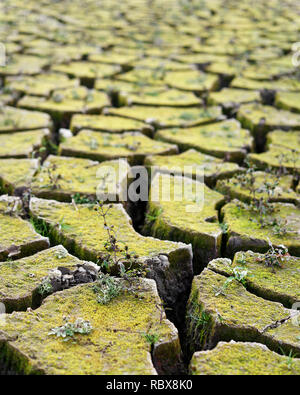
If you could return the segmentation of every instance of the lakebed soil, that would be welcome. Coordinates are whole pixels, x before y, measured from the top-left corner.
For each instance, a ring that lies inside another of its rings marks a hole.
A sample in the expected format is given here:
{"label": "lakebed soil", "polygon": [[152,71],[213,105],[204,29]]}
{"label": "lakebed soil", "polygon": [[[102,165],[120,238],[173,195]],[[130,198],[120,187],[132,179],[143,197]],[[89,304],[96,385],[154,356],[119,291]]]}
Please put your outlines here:
{"label": "lakebed soil", "polygon": [[[294,1],[172,0],[80,1],[33,1],[3,0],[0,7],[0,374],[211,374],[300,374],[300,318],[298,313],[300,277],[300,83],[298,59],[300,4]],[[148,200],[142,201],[126,194],[136,185],[133,175],[141,165],[146,170]],[[132,270],[141,265],[145,273],[138,278],[132,278],[118,269],[123,259]],[[107,215],[99,214],[97,197],[107,195],[104,205]],[[162,189],[168,187],[173,198],[166,199]],[[115,244],[109,241],[110,231],[117,237]]]}

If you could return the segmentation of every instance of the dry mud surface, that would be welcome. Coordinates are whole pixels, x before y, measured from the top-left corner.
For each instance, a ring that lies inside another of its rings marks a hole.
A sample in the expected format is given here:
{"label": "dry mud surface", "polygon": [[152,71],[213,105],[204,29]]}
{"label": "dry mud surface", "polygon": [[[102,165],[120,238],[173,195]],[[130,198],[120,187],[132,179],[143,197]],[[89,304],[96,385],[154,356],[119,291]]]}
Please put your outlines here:
{"label": "dry mud surface", "polygon": [[[179,0],[146,0],[106,1],[2,0],[0,6],[0,374],[99,374],[178,374],[201,375],[237,374],[300,375],[300,250],[300,96],[299,45],[300,3],[295,1]],[[146,203],[126,198],[128,189],[133,189],[136,166],[144,166],[150,197]],[[111,206],[104,202],[108,214],[104,217],[96,203],[100,193],[108,194]],[[127,271],[140,264],[144,271],[138,279],[119,271],[121,262]],[[110,250],[108,244],[110,230],[125,249]],[[174,199],[166,199],[161,190],[167,185]]]}

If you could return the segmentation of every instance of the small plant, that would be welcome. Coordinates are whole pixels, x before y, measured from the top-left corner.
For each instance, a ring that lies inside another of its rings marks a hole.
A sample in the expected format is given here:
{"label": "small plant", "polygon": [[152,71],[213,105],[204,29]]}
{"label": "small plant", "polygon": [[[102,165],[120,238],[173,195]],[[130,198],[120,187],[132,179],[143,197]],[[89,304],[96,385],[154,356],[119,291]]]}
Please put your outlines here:
{"label": "small plant", "polygon": [[159,339],[159,335],[155,333],[150,333],[151,332],[147,333],[142,333],[141,335],[147,342],[148,343],[152,346],[156,344],[157,343]]}
{"label": "small plant", "polygon": [[85,196],[81,195],[80,193],[75,193],[77,194],[72,195],[72,198],[75,204],[86,204],[93,205],[93,207],[96,203],[97,205],[97,201],[92,198],[93,197]]}
{"label": "small plant", "polygon": [[97,302],[103,305],[107,305],[111,300],[115,298],[122,292],[123,288],[121,282],[114,277],[111,276],[107,274],[100,273],[96,282],[94,286],[93,285],[93,290],[97,295]]}
{"label": "small plant", "polygon": [[227,223],[221,222],[223,223],[219,223],[219,226],[222,231],[223,234],[227,234],[228,232],[229,227]]}
{"label": "small plant", "polygon": [[160,216],[163,212],[163,210],[164,209],[160,208],[159,209],[151,213],[147,213],[146,216],[146,222],[149,223],[155,222]]}
{"label": "small plant", "polygon": [[275,267],[283,268],[283,262],[285,258],[289,257],[288,249],[283,245],[280,245],[278,248],[274,247],[270,240],[268,240],[269,245],[270,247],[266,254],[262,257],[257,259],[258,262],[264,262],[266,266],[270,267],[274,270]]}
{"label": "small plant", "polygon": [[143,263],[139,262],[139,257],[133,251],[129,251],[129,247],[127,245],[121,246],[122,242],[118,240],[114,225],[108,225],[108,215],[110,210],[112,209],[113,205],[111,204],[105,206],[103,202],[99,202],[97,206],[94,209],[99,213],[103,220],[103,226],[107,233],[107,241],[105,241],[104,246],[106,253],[104,256],[99,257],[100,265],[107,270],[111,267],[118,267],[123,278],[127,279],[135,274],[137,276],[142,276],[145,269]]}
{"label": "small plant", "polygon": [[226,296],[226,291],[230,284],[235,280],[242,284],[245,288],[246,286],[246,278],[248,274],[248,270],[244,267],[240,267],[238,266],[231,269],[232,275],[226,279],[224,283],[220,288],[216,289],[215,290],[215,296],[217,296],[221,295]]}
{"label": "small plant", "polygon": [[59,225],[59,230],[66,231],[70,230],[72,227],[64,222],[64,218],[62,218],[59,222],[58,227]]}
{"label": "small plant", "polygon": [[59,327],[54,328],[47,334],[51,336],[53,336],[52,335],[63,338],[63,341],[69,341],[70,339],[74,339],[74,335],[77,334],[89,334],[92,330],[93,329],[89,321],[86,321],[80,318],[76,319],[77,320],[73,323],[69,322],[67,317],[66,321],[68,321],[63,325]]}
{"label": "small plant", "polygon": [[[50,188],[53,190],[58,189],[60,188],[59,181],[62,178],[61,175],[56,173],[57,167],[54,163],[53,165],[48,167],[47,170],[48,176],[50,183]],[[45,186],[48,187],[48,186],[49,185]]]}
{"label": "small plant", "polygon": [[31,217],[30,220],[30,222],[34,228],[36,232],[45,237],[49,236],[48,235],[48,229],[46,223],[41,220],[39,220],[36,218],[35,217]]}
{"label": "small plant", "polygon": [[38,288],[38,293],[42,296],[48,295],[52,293],[53,292],[52,283],[51,285],[51,280],[47,277],[43,279],[42,282]]}

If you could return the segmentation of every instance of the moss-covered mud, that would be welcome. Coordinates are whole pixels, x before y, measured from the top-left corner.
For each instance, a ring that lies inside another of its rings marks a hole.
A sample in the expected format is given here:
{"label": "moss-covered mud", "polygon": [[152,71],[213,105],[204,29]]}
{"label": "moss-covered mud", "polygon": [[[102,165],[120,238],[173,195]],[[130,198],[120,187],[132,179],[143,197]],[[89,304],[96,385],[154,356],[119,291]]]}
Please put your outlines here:
{"label": "moss-covered mud", "polygon": [[[192,276],[192,251],[190,245],[161,240],[150,237],[143,237],[134,230],[131,224],[131,220],[120,204],[112,207],[109,213],[109,226],[115,226],[119,242],[128,245],[129,251],[138,256],[140,261],[145,263],[150,271],[149,276],[157,281],[159,293],[165,303],[173,309],[172,313],[175,319],[180,318],[181,310]],[[44,223],[47,227],[49,235],[54,242],[63,244],[67,250],[82,259],[102,262],[107,253],[105,245],[108,239],[107,231],[104,227],[104,219],[89,205],[82,205],[75,207],[71,204],[65,203],[59,203],[55,201],[33,198],[31,202],[30,211],[33,218],[38,221]]]}
{"label": "moss-covered mud", "polygon": [[189,367],[191,375],[278,375],[300,375],[300,360],[294,360],[287,356],[281,356],[276,353],[271,351],[265,346],[259,343],[241,342],[233,342],[219,342],[216,348],[212,350],[197,352],[194,354]]}
{"label": "moss-covered mud", "polygon": [[[146,217],[146,221],[143,232],[162,239],[178,241],[180,240],[192,244],[194,255],[194,268],[197,273],[205,267],[210,260],[221,255],[222,233],[218,220],[218,209],[224,202],[223,195],[211,190],[202,183],[180,176],[170,177],[166,175],[158,173],[154,178],[151,185],[150,197]],[[187,223],[186,216],[191,215],[191,219]],[[170,185],[170,189],[165,187]]]}
{"label": "moss-covered mud", "polygon": [[37,308],[39,305],[43,296],[47,296],[47,293],[42,294],[40,287],[42,280],[48,276],[52,270],[62,267],[71,269],[83,262],[69,254],[63,246],[57,246],[19,260],[0,262],[0,276],[1,280],[0,293],[0,300],[5,306],[6,313],[10,313],[14,311],[24,311],[28,308]]}
{"label": "moss-covered mud", "polygon": [[[300,126],[298,49],[300,13],[299,2],[288,0],[237,1],[153,0],[97,1],[82,1],[39,1],[1,0],[0,8],[0,262],[0,325],[0,372],[59,374],[180,374],[259,374],[264,366],[267,373],[299,374],[299,320],[296,310],[299,300],[300,212]],[[122,262],[129,269],[148,269],[148,277],[155,281],[161,300],[157,296],[154,281],[140,280],[141,289],[121,294],[106,306],[97,303],[92,284],[76,286],[96,281],[101,271],[119,277],[116,281],[130,287],[136,282],[125,280],[137,271],[124,273]],[[93,332],[76,336],[77,342],[64,342],[47,332],[66,323],[64,315],[92,320]],[[181,363],[179,338],[183,347],[184,367]],[[55,250],[64,248],[63,258],[57,258]],[[104,216],[97,198],[108,212]],[[154,197],[163,188],[167,195]],[[47,271],[51,271],[50,292]],[[40,284],[43,295],[37,292]]]}
{"label": "moss-covered mud", "polygon": [[45,249],[49,246],[49,242],[48,238],[42,236],[35,231],[31,223],[23,219],[19,216],[20,212],[21,201],[17,198],[10,197],[3,195],[0,199],[0,223],[1,227],[0,240],[0,260],[3,261],[7,259],[15,259],[33,254],[38,251]]}
{"label": "moss-covered mud", "polygon": [[290,350],[298,354],[300,350],[297,334],[299,334],[299,328],[291,323],[295,311],[284,308],[282,304],[269,301],[254,295],[246,290],[244,286],[235,279],[225,286],[227,278],[206,268],[200,275],[194,278],[190,297],[187,309],[187,336],[189,340],[191,353],[204,349],[210,349],[216,346],[219,341],[249,341],[262,343],[279,353],[282,349],[289,354]]}
{"label": "moss-covered mud", "polygon": [[[145,374],[172,373],[180,363],[181,351],[177,330],[171,322],[162,317],[156,306],[161,303],[153,280],[140,280],[136,286],[135,291],[122,294],[108,305],[101,305],[97,301],[91,285],[82,285],[56,294],[47,298],[39,309],[29,313],[15,312],[1,321],[0,331],[1,335],[0,342],[1,354],[5,361],[12,364],[17,371],[27,374],[102,374]],[[89,321],[93,328],[90,334],[84,335],[79,335],[65,343],[61,338],[48,334],[52,329],[66,322],[66,316],[73,322],[78,317]],[[152,352],[153,362],[151,356],[151,346],[144,337],[148,334],[156,334],[156,340]]]}
{"label": "moss-covered mud", "polygon": [[286,203],[273,203],[269,204],[269,210],[272,210],[271,213],[263,214],[253,209],[248,205],[243,204],[236,200],[226,205],[222,209],[222,214],[224,223],[228,224],[226,251],[227,256],[232,256],[235,252],[242,251],[246,251],[250,249],[256,252],[266,252],[269,248],[270,242],[275,245],[284,244],[292,255],[300,256],[300,247],[299,224],[300,212],[299,208],[292,204]]}

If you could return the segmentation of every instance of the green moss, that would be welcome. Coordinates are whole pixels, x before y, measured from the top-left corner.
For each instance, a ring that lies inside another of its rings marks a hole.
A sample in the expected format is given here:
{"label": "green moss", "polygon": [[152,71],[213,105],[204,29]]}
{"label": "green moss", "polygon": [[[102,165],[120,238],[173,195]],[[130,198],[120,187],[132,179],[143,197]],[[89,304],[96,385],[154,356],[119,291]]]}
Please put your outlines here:
{"label": "green moss", "polygon": [[215,349],[208,351],[196,352],[193,356],[189,368],[192,375],[300,375],[300,360],[296,359],[291,362],[290,358],[286,356],[282,356],[269,350],[266,346],[258,343],[230,342],[219,342]]}
{"label": "green moss", "polygon": [[116,109],[108,109],[108,113],[122,117],[138,120],[151,124],[159,128],[180,127],[186,127],[208,123],[215,122],[220,119],[222,119],[222,112],[220,107],[210,107],[206,109],[192,108],[180,110],[176,108],[172,108],[140,106],[135,106],[131,107],[123,107]]}
{"label": "green moss", "polygon": [[72,131],[76,133],[80,130],[84,129],[88,129],[107,132],[112,133],[118,133],[132,131],[139,131],[146,134],[149,134],[150,128],[142,122],[136,120],[105,115],[83,115],[79,114],[72,117],[72,118],[70,127]]}
{"label": "green moss", "polygon": [[[278,323],[287,319],[291,316],[292,311],[284,308],[281,304],[273,302],[267,301],[248,292],[245,287],[235,280],[227,287],[225,296],[216,292],[225,284],[227,278],[206,268],[199,276],[195,277],[192,286],[190,297],[187,308],[187,332],[192,351],[214,347],[218,341],[231,341],[229,340],[269,343],[268,328],[278,324]],[[287,338],[281,341],[276,335],[273,339],[273,348],[278,350],[281,345],[287,346],[291,345],[291,348],[298,349],[294,341],[293,346]],[[199,324],[196,318],[204,315],[209,318],[209,329],[204,337],[200,335],[203,327],[208,320]]]}
{"label": "green moss", "polygon": [[49,99],[35,96],[25,96],[18,102],[18,106],[28,109],[43,111],[51,114],[56,119],[62,117],[66,114],[83,113],[88,112],[100,112],[100,109],[110,104],[107,95],[101,92],[86,89],[88,88],[81,86],[79,87],[53,91],[51,96]]}
{"label": "green moss", "polygon": [[6,84],[11,90],[23,93],[29,95],[44,96],[48,97],[54,89],[61,89],[74,88],[79,85],[79,80],[75,79],[70,79],[66,76],[62,74],[51,73],[49,74],[43,74],[37,75],[33,77],[29,76],[26,76],[8,79]]}
{"label": "green moss", "polygon": [[217,76],[210,74],[206,74],[200,71],[192,70],[193,71],[174,72],[170,72],[166,74],[165,81],[166,83],[173,88],[180,89],[186,91],[194,91],[199,92],[216,90],[219,84],[219,80]]}
{"label": "green moss", "polygon": [[38,159],[0,159],[0,185],[3,191],[7,193],[13,194],[16,189],[23,188],[27,188],[30,186],[32,179],[38,168],[39,164]]}
{"label": "green moss", "polygon": [[162,72],[144,69],[133,69],[133,70],[118,76],[118,80],[133,83],[140,86],[144,86],[151,85],[157,87],[157,86],[162,87],[165,85],[164,77],[164,73]]}
{"label": "green moss", "polygon": [[47,128],[52,129],[52,124],[51,119],[48,114],[37,112],[23,110],[11,107],[4,107],[0,109],[0,134],[15,131],[33,130],[36,129]]}
{"label": "green moss", "polygon": [[237,105],[256,101],[260,101],[260,95],[258,91],[253,91],[238,89],[227,88],[223,88],[220,92],[210,92],[208,99],[208,103],[212,105],[222,105],[227,108],[236,106]]}
{"label": "green moss", "polygon": [[[98,305],[91,285],[78,286],[47,298],[39,309],[30,313],[16,313],[6,316],[6,320],[1,326],[2,339],[1,340],[1,353],[16,366],[17,370],[27,374],[41,373],[46,374],[103,374],[155,374],[156,372],[151,360],[150,351],[150,346],[142,335],[150,330],[158,335],[158,343],[154,351],[154,356],[158,366],[162,365],[162,373],[165,362],[171,367],[180,359],[180,346],[177,332],[173,325],[164,318],[160,323],[160,312],[155,306],[161,304],[154,283],[149,280],[140,280],[135,293],[127,293],[120,296],[107,305]],[[64,342],[58,338],[48,335],[51,329],[63,324],[66,316],[73,320],[79,317],[90,322],[93,328],[90,334],[76,336],[76,342]],[[165,356],[161,358],[160,347],[164,347],[167,351]]]}
{"label": "green moss", "polygon": [[105,160],[121,158],[126,158],[131,165],[142,164],[146,156],[154,153],[164,155],[178,153],[177,145],[154,141],[140,133],[126,133],[119,135],[114,135],[107,133],[101,133],[88,130],[82,130],[74,137],[68,139],[60,145],[60,152],[62,155],[83,157],[101,161]]}
{"label": "green moss", "polygon": [[288,149],[292,149],[300,152],[300,132],[298,131],[292,131],[288,132],[280,130],[275,130],[267,134],[267,146],[269,147],[273,145],[276,146],[280,146]]}
{"label": "green moss", "polygon": [[244,129],[241,129],[239,122],[234,119],[208,125],[184,129],[173,129],[161,130],[156,133],[155,138],[159,140],[166,141],[170,143],[177,144],[181,150],[186,150],[190,148],[193,148],[201,152],[221,158],[225,158],[231,161],[241,161],[245,156],[248,150],[252,150],[253,140],[248,131]]}
{"label": "green moss", "polygon": [[140,87],[130,82],[120,81],[121,80],[107,79],[97,79],[95,82],[95,89],[98,90],[105,91],[109,93],[112,92],[135,92],[139,91]]}
{"label": "green moss", "polygon": [[178,107],[182,107],[199,106],[201,102],[193,93],[185,92],[176,89],[160,90],[152,88],[147,88],[149,89],[144,89],[137,93],[131,93],[127,94],[124,98],[126,103],[130,104],[145,105],[155,106]]}
{"label": "green moss", "polygon": [[[288,175],[278,177],[270,173],[266,173],[261,171],[255,171],[253,174],[255,181],[251,188],[256,189],[255,197],[258,199],[263,198],[271,202],[283,202],[296,204],[300,203],[300,197],[293,189],[293,177]],[[250,203],[252,198],[251,193],[248,189],[241,185],[239,181],[235,176],[226,180],[219,180],[216,186],[217,190],[222,193],[229,196],[234,199],[235,198]],[[270,196],[268,195],[267,188],[270,184]],[[275,186],[273,192],[271,192],[271,187]]]}
{"label": "green moss", "polygon": [[[269,205],[274,208],[274,212],[266,216],[265,220],[261,217],[259,213],[252,210],[235,200],[221,208],[224,221],[229,226],[228,231],[228,239],[226,249],[226,253],[230,256],[236,252],[242,250],[252,250],[258,252],[266,252],[269,248],[268,239],[275,245],[284,244],[292,255],[299,255],[300,251],[300,241],[298,229],[300,210],[292,204],[284,203],[273,203]],[[283,234],[279,233],[277,224],[280,223],[280,230]],[[259,221],[264,220],[263,225]]]}
{"label": "green moss", "polygon": [[49,138],[50,134],[49,129],[41,129],[39,130],[27,131],[20,133],[0,134],[0,158],[29,158],[43,146]]}
{"label": "green moss", "polygon": [[[151,185],[150,199],[148,206],[144,231],[153,236],[168,240],[181,241],[192,244],[194,255],[194,266],[197,271],[208,263],[210,259],[220,255],[221,247],[222,232],[218,223],[218,215],[217,208],[223,203],[223,196],[211,190],[203,184],[193,181],[188,178],[178,177],[169,177],[169,175],[157,174],[154,178]],[[170,192],[164,187],[170,185]],[[190,216],[187,222],[187,216]]]}
{"label": "green moss", "polygon": [[[253,153],[248,155],[249,161],[250,163],[255,165],[258,169],[266,169],[270,168],[276,170],[280,170],[285,169],[288,173],[295,174],[300,174],[300,162],[299,153],[297,147],[290,149],[280,145],[273,144],[269,144],[267,151],[259,154]],[[293,147],[291,141],[290,143],[290,147]],[[283,144],[288,144],[283,141]]]}
{"label": "green moss", "polygon": [[105,65],[100,63],[88,62],[84,62],[81,61],[77,62],[72,62],[66,65],[56,65],[52,66],[51,71],[56,72],[64,73],[73,77],[86,79],[90,79],[95,80],[93,79],[99,78],[110,77],[118,73],[120,70],[119,66]]}
{"label": "green moss", "polygon": [[237,61],[234,63],[230,64],[227,59],[226,61],[222,62],[218,62],[218,61],[211,64],[207,67],[206,71],[210,73],[218,74],[232,78],[241,72],[241,70],[246,66],[245,62],[241,62],[241,63]]}
{"label": "green moss", "polygon": [[39,57],[17,54],[7,59],[5,66],[6,67],[0,66],[0,76],[14,76],[22,74],[27,75],[34,75],[41,72],[42,70],[49,62],[48,60]]}
{"label": "green moss", "polygon": [[[36,199],[32,199],[31,206],[31,214],[36,218],[41,219],[51,226],[51,232],[57,242],[62,242],[66,248],[74,250],[79,257],[83,259],[87,259],[98,260],[98,255],[105,254],[104,244],[107,239],[107,233],[103,225],[103,218],[96,212],[86,205],[78,205],[76,210],[72,204],[55,202],[51,200]],[[157,255],[161,253],[167,253],[180,248],[180,243],[167,242],[144,237],[135,232],[127,215],[121,205],[114,205],[109,213],[108,222],[118,228],[118,240],[119,240],[129,245],[129,249],[134,251],[140,258],[145,258]],[[67,227],[60,227],[59,225],[62,220]]]}
{"label": "green moss", "polygon": [[295,112],[300,113],[300,107],[299,94],[294,92],[281,92],[276,94],[275,105],[280,108],[291,111]]}
{"label": "green moss", "polygon": [[[201,180],[203,174],[205,182],[209,186],[213,186],[217,179],[229,178],[241,170],[236,163],[225,162],[215,157],[203,154],[193,149],[190,149],[178,155],[169,155],[167,156],[155,155],[147,157],[144,164],[150,168],[150,166],[155,166],[159,172],[166,173],[170,173],[177,175],[184,174],[185,177],[189,177],[194,179],[197,178],[197,172],[201,173]],[[191,169],[187,168],[192,165]],[[197,169],[194,167],[197,166]]]}
{"label": "green moss", "polygon": [[237,114],[237,119],[242,123],[243,127],[250,129],[253,133],[264,133],[272,129],[281,128],[283,127],[292,129],[296,129],[300,127],[300,115],[291,113],[291,112],[283,110],[279,110],[275,108],[270,106],[266,106],[255,103],[253,104],[246,104],[241,106]]}
{"label": "green moss", "polygon": [[233,88],[237,88],[255,90],[261,90],[268,89],[266,90],[285,91],[300,91],[300,82],[296,79],[282,78],[278,80],[272,81],[266,81],[268,80],[261,81],[240,77],[236,77],[232,82],[230,86]]}
{"label": "green moss", "polygon": [[0,287],[0,302],[4,304],[6,309],[6,313],[10,313],[17,310],[26,310],[28,307],[33,308],[37,307],[40,301],[40,297],[38,294],[38,289],[44,277],[46,277],[51,269],[56,269],[59,267],[67,267],[71,269],[75,269],[76,265],[84,262],[72,256],[61,246],[57,246],[50,249],[45,250],[29,257],[23,258],[19,260],[0,263],[0,278],[2,279]]}
{"label": "green moss", "polygon": [[[64,201],[71,201],[72,196],[76,194],[83,196],[93,197],[95,200],[97,194],[106,193],[110,195],[116,201],[121,201],[126,197],[127,189],[127,178],[129,174],[130,168],[125,160],[107,161],[101,163],[85,159],[55,156],[50,155],[32,181],[32,192],[35,196]],[[103,176],[105,176],[104,185],[102,185],[103,181]]]}
{"label": "green moss", "polygon": [[287,64],[282,65],[276,64],[271,64],[271,62],[268,62],[268,64],[262,64],[250,66],[244,70],[243,69],[242,75],[243,77],[252,79],[257,80],[267,80],[271,81],[274,78],[280,77],[293,71],[293,68],[292,63],[290,57],[289,59],[289,63]]}
{"label": "green moss", "polygon": [[247,275],[245,279],[247,289],[256,295],[266,299],[284,304],[287,307],[291,308],[293,304],[299,300],[300,294],[298,286],[300,278],[300,258],[291,256],[287,256],[281,259],[282,263],[280,268],[279,266],[269,267],[267,264],[265,255],[248,251],[246,252],[239,252],[235,254],[233,262],[227,259],[217,259],[213,260],[209,263],[208,268],[220,274],[227,276],[232,276],[232,270],[236,267],[242,267],[247,271]]}
{"label": "green moss", "polygon": [[30,223],[20,218],[18,215],[17,205],[21,202],[15,198],[10,198],[6,196],[1,196],[0,215],[0,224],[1,228],[0,239],[0,260],[4,260],[8,258],[17,258],[32,254],[49,246],[49,242],[48,239],[37,234]]}
{"label": "green moss", "polygon": [[138,57],[131,54],[122,54],[115,52],[109,51],[99,54],[94,54],[90,55],[88,59],[91,62],[107,64],[125,66],[134,65]]}
{"label": "green moss", "polygon": [[139,68],[143,68],[147,69],[156,70],[162,69],[166,71],[189,71],[191,70],[191,66],[173,61],[171,60],[164,59],[160,59],[155,57],[146,57],[139,60],[135,63],[135,66]]}

